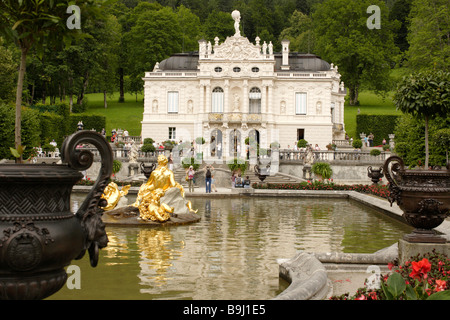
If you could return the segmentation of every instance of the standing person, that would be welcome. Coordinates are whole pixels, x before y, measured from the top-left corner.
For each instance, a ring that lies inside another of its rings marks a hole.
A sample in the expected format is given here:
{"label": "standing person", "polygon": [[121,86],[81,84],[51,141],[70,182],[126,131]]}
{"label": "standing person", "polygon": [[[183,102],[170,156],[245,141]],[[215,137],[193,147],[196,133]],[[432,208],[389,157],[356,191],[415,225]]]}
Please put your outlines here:
{"label": "standing person", "polygon": [[213,170],[212,166],[208,165],[206,167],[205,177],[206,193],[211,193],[212,172],[211,171]]}
{"label": "standing person", "polygon": [[215,184],[215,180],[214,175],[212,175],[211,180],[211,186],[214,191],[217,192],[217,190]]}
{"label": "standing person", "polygon": [[189,192],[194,192],[194,185],[193,181],[195,173],[193,166],[190,166],[186,174],[186,178],[188,182],[189,190]]}
{"label": "standing person", "polygon": [[173,171],[173,160],[172,153],[170,153],[168,160],[168,165],[169,165],[168,167],[170,171]]}
{"label": "standing person", "polygon": [[369,145],[369,147],[373,147],[373,141],[374,137],[373,133],[370,133],[368,137]]}

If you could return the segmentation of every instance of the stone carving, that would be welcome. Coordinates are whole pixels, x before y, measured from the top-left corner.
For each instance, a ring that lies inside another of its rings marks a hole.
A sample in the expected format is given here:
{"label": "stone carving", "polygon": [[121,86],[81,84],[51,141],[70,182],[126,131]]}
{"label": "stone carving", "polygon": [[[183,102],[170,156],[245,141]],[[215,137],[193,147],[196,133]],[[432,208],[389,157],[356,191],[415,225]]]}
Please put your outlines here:
{"label": "stone carving", "polygon": [[240,112],[240,99],[238,95],[236,94],[234,94],[233,111],[234,112]]}
{"label": "stone carving", "polygon": [[234,21],[235,21],[234,25],[235,31],[235,37],[239,37],[241,36],[240,31],[239,25],[240,23],[240,12],[238,10],[234,10],[231,15]]}
{"label": "stone carving", "polygon": [[242,60],[261,59],[261,55],[260,48],[257,46],[252,44],[247,38],[243,37],[235,37],[228,37],[225,42],[215,48],[214,55],[211,56],[212,59],[229,60]]}
{"label": "stone carving", "polygon": [[153,113],[157,113],[158,111],[158,100],[154,99],[156,100],[153,100],[152,105],[152,111]]}

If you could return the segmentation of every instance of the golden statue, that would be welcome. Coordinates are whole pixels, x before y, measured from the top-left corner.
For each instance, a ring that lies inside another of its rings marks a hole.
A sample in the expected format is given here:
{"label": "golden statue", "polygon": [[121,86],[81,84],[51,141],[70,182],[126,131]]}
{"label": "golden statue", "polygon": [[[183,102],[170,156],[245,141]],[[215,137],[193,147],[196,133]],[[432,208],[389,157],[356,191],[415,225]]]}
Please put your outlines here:
{"label": "golden statue", "polygon": [[127,195],[129,190],[131,186],[129,185],[123,186],[120,191],[118,185],[114,182],[110,182],[104,191],[101,198],[105,199],[107,200],[107,204],[105,207],[101,208],[106,211],[112,210],[116,207],[119,202],[120,198]]}
{"label": "golden statue", "polygon": [[[136,201],[132,206],[139,208],[140,215],[141,219],[146,220],[158,221],[162,222],[170,219],[170,213],[174,213],[174,208],[164,203],[160,203],[160,199],[165,195],[166,191],[172,188],[178,188],[183,198],[185,194],[183,186],[176,182],[172,171],[167,168],[168,158],[163,155],[158,156],[158,166],[151,174],[147,182],[140,187]],[[191,203],[189,200],[186,205],[190,212],[197,212],[192,209]]]}
{"label": "golden statue", "polygon": [[174,209],[175,208],[171,207],[164,203],[160,203],[160,198],[164,195],[164,191],[161,189],[156,189],[150,194],[145,194],[142,201],[139,205],[140,219],[148,221],[157,221],[162,222],[166,221],[170,219],[170,213],[173,213]]}

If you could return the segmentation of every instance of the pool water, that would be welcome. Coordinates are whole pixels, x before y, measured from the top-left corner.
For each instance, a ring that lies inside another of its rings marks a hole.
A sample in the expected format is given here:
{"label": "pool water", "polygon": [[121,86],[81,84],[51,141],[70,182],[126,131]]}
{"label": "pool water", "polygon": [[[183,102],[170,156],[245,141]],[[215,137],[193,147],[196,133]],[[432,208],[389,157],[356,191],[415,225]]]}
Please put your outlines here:
{"label": "pool water", "polygon": [[[49,299],[183,299],[229,300],[268,299],[275,297],[284,287],[280,285],[277,258],[292,258],[298,250],[317,252],[371,253],[395,243],[405,234],[410,232],[412,228],[354,201],[342,199],[304,198],[269,198],[235,198],[227,199],[205,198],[193,198],[192,202],[202,219],[197,223],[169,228],[107,227],[109,245],[102,250],[98,266],[94,268],[90,267],[87,254],[82,260],[75,260],[71,263],[80,267],[80,289],[70,289],[65,286]],[[73,195],[72,199],[74,207],[86,195]]]}

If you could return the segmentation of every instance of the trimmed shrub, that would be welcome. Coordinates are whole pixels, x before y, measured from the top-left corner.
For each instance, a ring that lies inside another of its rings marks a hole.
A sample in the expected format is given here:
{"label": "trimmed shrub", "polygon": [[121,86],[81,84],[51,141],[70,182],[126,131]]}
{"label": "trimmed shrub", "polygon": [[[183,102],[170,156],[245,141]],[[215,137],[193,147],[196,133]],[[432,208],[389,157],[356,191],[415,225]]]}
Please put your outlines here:
{"label": "trimmed shrub", "polygon": [[389,134],[394,133],[399,115],[374,115],[360,114],[356,116],[356,133],[366,133],[366,135],[373,133],[374,137],[373,146],[381,145],[383,138],[387,138]]}
{"label": "trimmed shrub", "polygon": [[94,129],[98,132],[101,132],[102,129],[106,127],[106,117],[101,115],[89,114],[77,113],[79,114],[70,114],[69,121],[69,127],[68,131],[71,132],[75,132],[77,129],[77,125],[79,121],[82,121],[84,125],[84,130],[89,130]]}

